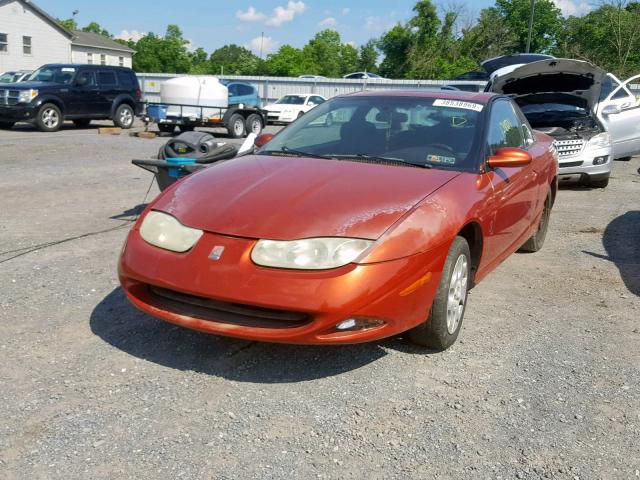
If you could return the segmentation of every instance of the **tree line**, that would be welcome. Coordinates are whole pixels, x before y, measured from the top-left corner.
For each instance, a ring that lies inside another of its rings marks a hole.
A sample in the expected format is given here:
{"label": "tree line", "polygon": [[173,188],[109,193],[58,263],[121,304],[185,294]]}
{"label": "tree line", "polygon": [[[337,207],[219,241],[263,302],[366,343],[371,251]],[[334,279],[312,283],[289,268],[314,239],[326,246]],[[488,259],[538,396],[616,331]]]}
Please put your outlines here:
{"label": "tree line", "polygon": [[[243,46],[230,43],[208,54],[203,48],[191,49],[178,25],[169,25],[164,35],[149,33],[136,41],[118,40],[136,51],[132,66],[137,72],[285,76],[313,74],[336,78],[350,72],[366,70],[389,78],[444,79],[479,68],[479,63],[486,58],[526,51],[531,0],[496,0],[494,5],[481,10],[476,19],[469,19],[464,7],[452,7],[439,11],[432,0],[418,0],[413,9],[413,16],[405,23],[399,22],[378,38],[373,38],[359,47],[343,42],[339,33],[331,28],[320,31],[301,48],[285,45],[262,59]],[[564,17],[552,0],[536,0],[530,51],[586,60],[622,77],[640,72],[640,2],[609,0],[585,15]],[[92,22],[82,29],[114,38],[96,22]],[[74,20],[61,20],[62,24],[71,29],[78,29]]]}

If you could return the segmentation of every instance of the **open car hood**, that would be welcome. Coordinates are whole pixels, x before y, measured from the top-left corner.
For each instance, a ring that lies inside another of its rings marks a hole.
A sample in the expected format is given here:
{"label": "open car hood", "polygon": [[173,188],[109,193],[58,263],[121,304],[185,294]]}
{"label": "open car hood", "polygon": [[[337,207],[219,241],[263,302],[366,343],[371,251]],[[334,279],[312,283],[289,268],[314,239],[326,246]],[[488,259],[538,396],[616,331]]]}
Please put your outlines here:
{"label": "open car hood", "polygon": [[173,215],[184,225],[212,232],[233,236],[282,240],[328,236],[377,239],[392,225],[424,198],[457,176],[459,172],[337,160],[251,155],[216,164],[188,176],[160,195],[153,208]]}
{"label": "open car hood", "polygon": [[566,59],[551,59],[530,63],[513,69],[505,68],[504,73],[499,70],[494,73],[491,85],[491,91],[512,96],[517,102],[520,97],[529,97],[529,102],[533,99],[532,95],[549,94],[560,94],[565,98],[576,97],[574,104],[578,106],[584,106],[594,111],[599,100],[602,83],[606,75],[605,71],[585,61]]}

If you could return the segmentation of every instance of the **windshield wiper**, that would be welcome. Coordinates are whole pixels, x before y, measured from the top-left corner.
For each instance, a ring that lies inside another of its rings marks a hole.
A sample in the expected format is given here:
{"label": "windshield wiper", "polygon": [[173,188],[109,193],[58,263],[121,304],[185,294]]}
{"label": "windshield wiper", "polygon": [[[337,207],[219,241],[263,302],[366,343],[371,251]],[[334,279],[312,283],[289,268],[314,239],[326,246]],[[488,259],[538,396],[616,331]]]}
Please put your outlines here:
{"label": "windshield wiper", "polygon": [[357,159],[377,161],[393,163],[399,163],[425,168],[432,168],[432,165],[420,163],[410,162],[401,158],[384,156],[364,154],[333,154],[332,157],[339,159]]}
{"label": "windshield wiper", "polygon": [[293,149],[284,146],[279,150],[269,150],[261,152],[259,154],[274,155],[284,154],[290,156],[304,157],[324,159],[334,159],[334,156],[329,156],[311,153]]}

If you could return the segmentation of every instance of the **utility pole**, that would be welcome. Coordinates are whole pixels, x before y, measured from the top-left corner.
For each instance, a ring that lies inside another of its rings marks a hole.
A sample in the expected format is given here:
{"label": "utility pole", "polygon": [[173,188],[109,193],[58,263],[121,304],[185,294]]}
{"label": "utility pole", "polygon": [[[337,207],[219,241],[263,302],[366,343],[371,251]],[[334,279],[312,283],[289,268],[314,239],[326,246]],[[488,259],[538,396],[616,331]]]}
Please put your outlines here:
{"label": "utility pole", "polygon": [[530,48],[532,36],[532,31],[534,16],[535,4],[535,0],[531,0],[530,14],[529,23],[529,27],[527,43],[526,48],[526,53],[530,53]]}
{"label": "utility pole", "polygon": [[259,54],[260,59],[262,59],[263,51],[264,33],[265,32],[261,32],[260,52],[260,56]]}

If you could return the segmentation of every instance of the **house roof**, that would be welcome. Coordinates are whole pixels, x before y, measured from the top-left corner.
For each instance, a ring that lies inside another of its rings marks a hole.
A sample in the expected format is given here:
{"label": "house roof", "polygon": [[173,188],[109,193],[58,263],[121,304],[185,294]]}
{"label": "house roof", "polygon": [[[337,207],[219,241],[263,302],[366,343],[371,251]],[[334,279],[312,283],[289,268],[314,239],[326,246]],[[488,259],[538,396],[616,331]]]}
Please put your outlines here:
{"label": "house roof", "polygon": [[72,31],[62,26],[56,19],[52,17],[30,0],[0,0],[0,6],[16,1],[26,7],[31,9],[35,14],[39,16],[45,21],[65,35],[71,40],[72,45],[105,49],[129,53],[134,53],[134,50],[123,44],[117,42],[109,38],[95,33],[79,31]]}
{"label": "house roof", "polygon": [[105,36],[89,32],[77,31],[73,31],[72,45],[77,46],[84,46],[133,53],[134,50],[125,45],[115,41]]}
{"label": "house roof", "polygon": [[73,32],[60,25],[56,20],[30,0],[0,0],[0,6],[11,3],[14,1],[18,1],[20,3],[24,6],[30,8],[33,12],[62,33],[66,36],[71,39],[73,38]]}

